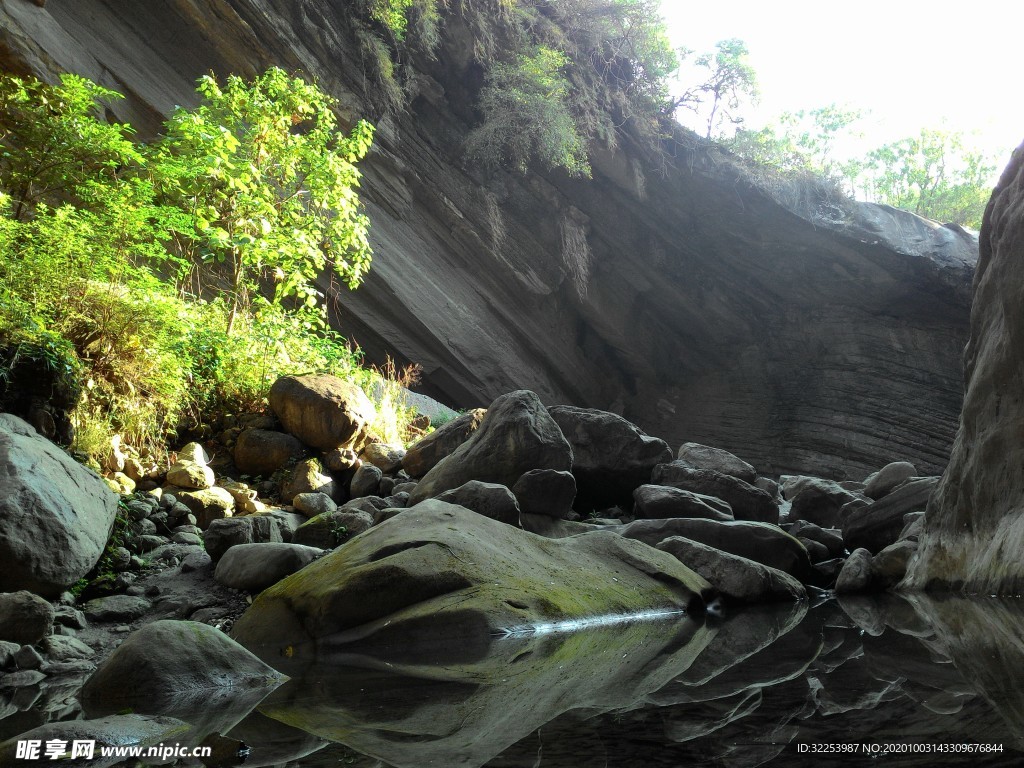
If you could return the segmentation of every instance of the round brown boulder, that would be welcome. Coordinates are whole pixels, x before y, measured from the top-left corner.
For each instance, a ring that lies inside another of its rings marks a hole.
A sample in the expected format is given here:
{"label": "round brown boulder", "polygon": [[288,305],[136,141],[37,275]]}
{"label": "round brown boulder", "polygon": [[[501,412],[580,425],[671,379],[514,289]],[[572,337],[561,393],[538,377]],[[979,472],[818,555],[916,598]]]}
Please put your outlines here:
{"label": "round brown boulder", "polygon": [[278,379],[271,388],[269,398],[271,408],[286,430],[307,445],[325,451],[329,451],[343,445],[354,445],[364,437],[367,425],[373,418],[376,408],[359,386],[327,373],[299,376],[286,376]]}

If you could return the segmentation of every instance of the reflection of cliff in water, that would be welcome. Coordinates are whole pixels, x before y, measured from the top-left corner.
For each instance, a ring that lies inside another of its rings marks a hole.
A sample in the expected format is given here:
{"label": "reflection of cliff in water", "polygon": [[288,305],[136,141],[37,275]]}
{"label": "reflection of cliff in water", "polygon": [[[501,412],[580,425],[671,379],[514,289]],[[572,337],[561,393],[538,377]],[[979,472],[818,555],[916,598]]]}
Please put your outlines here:
{"label": "reflection of cliff in water", "polygon": [[[795,743],[1003,744],[1002,754],[915,754],[885,758],[901,765],[1018,765],[1024,750],[1024,609],[1013,600],[937,600],[918,596],[829,600],[819,604],[749,609],[718,624],[699,624],[690,619],[651,622],[568,634],[494,640],[489,655],[461,663],[446,648],[442,665],[385,663],[363,656],[338,657],[305,670],[263,702],[254,718],[270,718],[302,733],[337,742],[368,757],[356,764],[402,766],[659,766],[850,765],[869,760],[848,755],[798,755]],[[311,767],[338,759],[340,746],[332,745],[299,761]],[[248,765],[263,766],[258,728],[244,734],[254,749]]]}

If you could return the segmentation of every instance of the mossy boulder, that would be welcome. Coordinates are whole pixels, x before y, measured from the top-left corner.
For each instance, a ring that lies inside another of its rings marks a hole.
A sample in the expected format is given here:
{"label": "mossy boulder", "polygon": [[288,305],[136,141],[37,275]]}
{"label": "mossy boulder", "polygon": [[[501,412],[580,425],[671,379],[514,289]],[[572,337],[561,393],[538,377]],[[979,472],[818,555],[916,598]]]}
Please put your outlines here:
{"label": "mossy boulder", "polygon": [[370,647],[408,654],[442,639],[450,643],[461,637],[484,643],[504,630],[560,621],[660,610],[702,611],[709,584],[668,554],[609,532],[598,531],[567,539],[545,539],[442,501],[428,500],[384,522],[263,592],[235,625],[234,638],[264,658],[312,654],[320,646]]}

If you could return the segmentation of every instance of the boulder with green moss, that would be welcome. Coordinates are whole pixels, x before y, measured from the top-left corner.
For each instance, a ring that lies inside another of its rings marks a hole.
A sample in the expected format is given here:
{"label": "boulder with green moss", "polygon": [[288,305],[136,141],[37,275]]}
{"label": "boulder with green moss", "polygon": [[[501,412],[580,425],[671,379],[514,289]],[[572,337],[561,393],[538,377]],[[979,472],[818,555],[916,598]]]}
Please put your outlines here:
{"label": "boulder with green moss", "polygon": [[437,641],[486,643],[504,630],[603,616],[678,610],[702,612],[708,583],[668,554],[610,532],[599,531],[558,541],[537,536],[441,501],[429,500],[397,515],[266,590],[234,626],[234,638],[264,658],[312,654],[325,647],[389,649],[392,654],[408,654]]}

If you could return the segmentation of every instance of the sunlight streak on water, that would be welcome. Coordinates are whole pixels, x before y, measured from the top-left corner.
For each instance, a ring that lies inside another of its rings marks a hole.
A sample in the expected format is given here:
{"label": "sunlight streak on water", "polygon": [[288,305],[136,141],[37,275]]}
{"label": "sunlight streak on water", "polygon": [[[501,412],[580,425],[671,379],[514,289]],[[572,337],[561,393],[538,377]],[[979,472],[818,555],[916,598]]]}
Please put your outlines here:
{"label": "sunlight streak on water", "polygon": [[686,615],[685,611],[673,608],[671,609],[657,609],[633,613],[591,617],[504,628],[498,630],[496,636],[500,638],[514,638],[572,632],[594,628],[605,627],[628,623],[656,620],[674,616]]}

